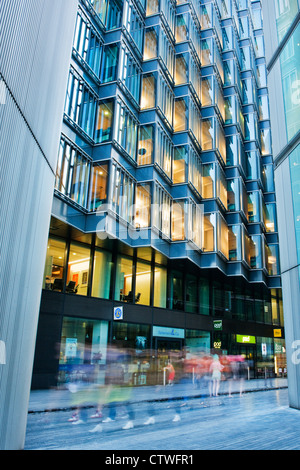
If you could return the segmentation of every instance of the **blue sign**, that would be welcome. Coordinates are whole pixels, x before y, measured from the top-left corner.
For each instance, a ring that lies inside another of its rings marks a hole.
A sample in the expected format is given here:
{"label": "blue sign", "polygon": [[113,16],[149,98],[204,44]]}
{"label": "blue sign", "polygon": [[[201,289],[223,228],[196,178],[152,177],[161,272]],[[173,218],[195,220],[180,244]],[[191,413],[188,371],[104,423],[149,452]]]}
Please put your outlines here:
{"label": "blue sign", "polygon": [[123,318],[123,306],[118,306],[120,307],[114,307],[114,320],[122,320]]}
{"label": "blue sign", "polygon": [[153,336],[161,337],[176,338],[176,339],[181,338],[183,339],[184,337],[184,329],[177,328],[163,327],[157,326],[153,326]]}

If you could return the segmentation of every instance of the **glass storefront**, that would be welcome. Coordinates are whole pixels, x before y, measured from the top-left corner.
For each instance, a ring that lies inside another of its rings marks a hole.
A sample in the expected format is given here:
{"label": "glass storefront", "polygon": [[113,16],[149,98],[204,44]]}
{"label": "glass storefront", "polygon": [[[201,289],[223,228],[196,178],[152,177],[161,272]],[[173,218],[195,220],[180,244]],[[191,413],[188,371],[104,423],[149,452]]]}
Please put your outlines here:
{"label": "glass storefront", "polygon": [[73,382],[90,382],[100,384],[104,384],[105,377],[101,367],[106,363],[108,336],[108,322],[104,321],[72,318],[64,317],[62,327],[59,358],[58,384]]}

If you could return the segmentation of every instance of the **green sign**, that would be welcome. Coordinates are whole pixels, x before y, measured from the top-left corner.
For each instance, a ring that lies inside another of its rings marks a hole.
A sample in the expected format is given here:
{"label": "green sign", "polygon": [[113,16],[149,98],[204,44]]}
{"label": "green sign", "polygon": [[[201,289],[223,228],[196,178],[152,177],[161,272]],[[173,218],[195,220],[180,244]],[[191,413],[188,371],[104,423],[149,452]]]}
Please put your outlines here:
{"label": "green sign", "polygon": [[222,329],[222,320],[215,320],[213,321],[214,329],[215,330],[221,331]]}
{"label": "green sign", "polygon": [[255,336],[245,335],[241,335],[237,334],[236,337],[236,342],[240,343],[249,344],[256,344],[256,340]]}

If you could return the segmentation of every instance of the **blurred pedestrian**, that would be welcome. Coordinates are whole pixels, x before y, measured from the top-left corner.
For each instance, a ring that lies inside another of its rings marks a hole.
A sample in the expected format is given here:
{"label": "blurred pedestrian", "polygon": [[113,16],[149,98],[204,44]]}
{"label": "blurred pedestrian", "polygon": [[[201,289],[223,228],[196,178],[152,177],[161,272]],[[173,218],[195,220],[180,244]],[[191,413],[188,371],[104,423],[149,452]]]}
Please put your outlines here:
{"label": "blurred pedestrian", "polygon": [[211,395],[215,396],[218,396],[221,378],[221,373],[224,368],[221,363],[217,354],[213,355],[213,360],[210,367],[211,376],[212,384],[212,388],[210,392],[210,397]]}

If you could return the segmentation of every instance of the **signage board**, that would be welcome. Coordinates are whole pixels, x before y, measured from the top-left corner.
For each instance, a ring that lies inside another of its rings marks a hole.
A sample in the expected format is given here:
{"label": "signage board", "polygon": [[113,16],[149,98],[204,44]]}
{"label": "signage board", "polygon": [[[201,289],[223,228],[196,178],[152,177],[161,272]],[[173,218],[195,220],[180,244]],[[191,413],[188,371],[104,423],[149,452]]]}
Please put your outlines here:
{"label": "signage board", "polygon": [[113,312],[113,316],[114,320],[123,320],[123,306],[118,306],[120,307],[114,307]]}
{"label": "signage board", "polygon": [[282,333],[281,329],[274,329],[273,331],[274,337],[280,338],[282,337]]}
{"label": "signage board", "polygon": [[164,337],[178,339],[183,339],[184,337],[184,329],[168,327],[154,326],[153,327],[153,336],[160,337]]}
{"label": "signage board", "polygon": [[242,335],[238,334],[236,336],[236,342],[246,344],[256,344],[256,340],[255,336],[246,335]]}
{"label": "signage board", "polygon": [[222,331],[222,320],[214,320],[213,322],[214,330]]}

